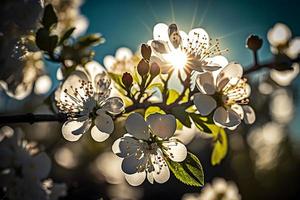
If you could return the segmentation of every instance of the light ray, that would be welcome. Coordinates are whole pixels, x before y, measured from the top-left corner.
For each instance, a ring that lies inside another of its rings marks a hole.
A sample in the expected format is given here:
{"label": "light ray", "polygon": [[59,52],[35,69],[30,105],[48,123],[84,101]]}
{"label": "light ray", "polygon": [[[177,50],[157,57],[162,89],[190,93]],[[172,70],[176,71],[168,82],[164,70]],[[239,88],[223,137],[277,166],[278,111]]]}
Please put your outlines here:
{"label": "light ray", "polygon": [[156,23],[158,23],[159,22],[159,18],[156,13],[152,5],[149,0],[146,1],[150,11],[154,18]]}
{"label": "light ray", "polygon": [[173,2],[172,0],[169,0],[171,12],[172,18],[173,21],[171,22],[175,23],[176,22],[175,18],[175,14]]}
{"label": "light ray", "polygon": [[199,23],[198,23],[197,27],[200,27],[202,24],[205,18],[210,6],[212,0],[208,0],[206,7],[203,13]]}
{"label": "light ray", "polygon": [[246,32],[246,31],[251,29],[252,30],[257,27],[254,26],[252,27],[246,27],[232,32],[224,34],[224,35],[217,37],[218,39],[222,39],[230,37],[241,33]]}
{"label": "light ray", "polygon": [[196,5],[194,11],[192,20],[190,28],[190,31],[193,27],[195,22],[196,16],[198,12],[199,1],[196,1]]}
{"label": "light ray", "polygon": [[152,28],[147,25],[142,19],[137,17],[137,18],[140,22],[147,30],[151,35],[152,33]]}

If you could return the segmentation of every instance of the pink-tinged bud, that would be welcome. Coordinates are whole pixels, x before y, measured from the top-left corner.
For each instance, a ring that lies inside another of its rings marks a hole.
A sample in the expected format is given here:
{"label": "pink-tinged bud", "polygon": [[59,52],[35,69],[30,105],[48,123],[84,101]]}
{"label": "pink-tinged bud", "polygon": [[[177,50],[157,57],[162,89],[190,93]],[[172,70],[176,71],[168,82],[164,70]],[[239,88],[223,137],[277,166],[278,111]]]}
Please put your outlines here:
{"label": "pink-tinged bud", "polygon": [[153,64],[152,62],[150,69],[150,73],[152,77],[156,77],[160,72],[160,68],[158,64],[154,62]]}
{"label": "pink-tinged bud", "polygon": [[256,51],[260,49],[262,47],[263,41],[259,36],[255,35],[250,35],[247,39],[247,46],[246,44],[247,48],[248,48],[254,51]]}
{"label": "pink-tinged bud", "polygon": [[131,86],[133,82],[133,78],[131,74],[127,72],[123,73],[122,79],[122,83],[123,83],[125,87],[130,87]]}
{"label": "pink-tinged bud", "polygon": [[141,52],[142,56],[145,60],[149,60],[151,56],[151,51],[152,53],[151,47],[145,44],[142,44],[141,48]]}
{"label": "pink-tinged bud", "polygon": [[139,63],[137,67],[137,72],[138,70],[139,75],[143,76],[146,75],[149,71],[149,65],[143,58]]}

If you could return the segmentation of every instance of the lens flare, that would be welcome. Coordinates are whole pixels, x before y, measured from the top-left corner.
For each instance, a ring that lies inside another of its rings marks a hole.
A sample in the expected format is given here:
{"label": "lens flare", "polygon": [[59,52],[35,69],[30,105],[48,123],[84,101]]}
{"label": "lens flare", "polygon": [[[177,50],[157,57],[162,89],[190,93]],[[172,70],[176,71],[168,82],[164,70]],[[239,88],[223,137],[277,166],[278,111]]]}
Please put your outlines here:
{"label": "lens flare", "polygon": [[179,49],[177,49],[170,52],[170,53],[166,55],[166,58],[170,64],[176,68],[177,69],[184,69],[184,68],[187,63],[187,57],[186,53],[185,53]]}

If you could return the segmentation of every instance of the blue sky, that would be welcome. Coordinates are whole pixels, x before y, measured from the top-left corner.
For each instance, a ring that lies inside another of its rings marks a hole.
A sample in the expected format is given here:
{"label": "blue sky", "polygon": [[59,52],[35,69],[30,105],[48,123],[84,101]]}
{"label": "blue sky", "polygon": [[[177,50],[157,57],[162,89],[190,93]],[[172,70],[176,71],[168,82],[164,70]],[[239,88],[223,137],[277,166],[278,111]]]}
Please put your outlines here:
{"label": "blue sky", "polygon": [[[245,48],[245,40],[251,34],[256,34],[264,39],[264,43],[263,47],[259,52],[261,59],[265,60],[271,57],[268,44],[266,38],[267,32],[275,23],[280,22],[287,24],[291,29],[294,36],[300,36],[300,28],[299,24],[300,20],[299,10],[299,0],[293,0],[286,1],[282,0],[242,0],[156,0],[112,0],[108,1],[104,0],[87,0],[80,11],[89,19],[90,24],[87,33],[101,32],[107,41],[102,45],[96,48],[96,60],[102,63],[104,55],[113,54],[117,48],[124,46],[128,47],[135,51],[140,44],[146,42],[152,38],[152,28],[157,22],[171,23],[175,22],[183,31],[189,31],[191,27],[201,27],[207,30],[211,38],[221,38],[221,48],[229,48],[229,53],[225,55],[229,60],[239,62],[245,66],[249,66],[253,58],[252,57],[249,50]],[[292,126],[293,130],[298,130],[300,126],[297,122],[300,117],[300,107],[298,98],[297,115]],[[299,79],[294,83],[296,86],[300,84]]]}
{"label": "blue sky", "polygon": [[[221,46],[230,50],[227,56],[230,60],[236,60],[247,66],[252,60],[250,53],[245,47],[245,40],[250,33],[257,34],[265,39],[267,31],[271,27],[277,22],[283,22],[290,26],[295,35],[300,35],[300,26],[297,26],[300,16],[297,16],[299,1],[289,1],[288,5],[284,0],[263,1],[255,0],[250,1],[230,0],[204,0],[164,0],[166,1],[150,0],[145,1],[137,0],[113,0],[107,1],[91,0],[87,0],[82,8],[82,13],[88,17],[90,24],[88,32],[99,32],[103,34],[106,39],[106,44],[96,48],[98,61],[102,62],[103,57],[108,54],[113,54],[116,48],[126,46],[134,50],[141,44],[152,38],[152,27],[159,22],[169,23],[176,22],[182,30],[188,31],[192,27],[201,27],[207,30],[207,31],[212,38],[221,37]],[[263,58],[268,58],[270,55],[266,42],[260,53]]]}

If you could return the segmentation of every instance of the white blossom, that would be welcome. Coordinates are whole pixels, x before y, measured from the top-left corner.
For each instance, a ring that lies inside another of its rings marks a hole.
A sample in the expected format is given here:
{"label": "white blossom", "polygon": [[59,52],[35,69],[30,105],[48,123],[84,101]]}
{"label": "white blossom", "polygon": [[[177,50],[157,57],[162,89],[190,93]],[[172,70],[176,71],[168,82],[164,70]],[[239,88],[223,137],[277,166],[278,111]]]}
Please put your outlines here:
{"label": "white blossom", "polygon": [[248,105],[248,98],[250,94],[250,86],[246,83],[246,79],[242,78],[243,72],[243,67],[239,64],[233,63],[229,63],[229,64],[214,74],[210,72],[205,72],[198,75],[196,85],[200,92],[196,93],[194,97],[193,101],[197,109],[202,116],[207,116],[213,112],[213,119],[215,124],[222,127],[226,127],[230,129],[236,128],[240,123],[242,118],[247,123],[253,123],[255,120],[255,115],[254,110]]}
{"label": "white blossom", "polygon": [[155,62],[160,66],[163,73],[169,73],[170,68],[183,69],[187,67],[198,72],[209,71],[214,71],[220,68],[220,65],[217,59],[214,59],[221,55],[223,51],[219,48],[219,42],[217,39],[215,44],[211,44],[209,36],[205,30],[201,28],[196,28],[191,30],[188,34],[178,29],[176,24],[172,24],[168,26],[162,23],[159,23],[154,26],[153,33],[153,39],[149,42],[153,50],[152,55],[150,59],[150,63]]}
{"label": "white blossom", "polygon": [[[274,27],[269,30],[268,35],[268,39],[271,45],[271,51],[275,54],[283,54],[287,55],[290,59],[295,59],[299,56],[300,52],[300,38],[298,37],[292,38],[292,34],[291,31],[287,25],[280,23],[276,23]],[[299,64],[297,63],[292,63],[291,68],[293,69],[281,70],[271,69],[270,71],[270,75],[271,79],[275,81],[278,85],[282,86],[286,86],[290,85],[292,81],[296,78],[299,73]]]}
{"label": "white blossom", "polygon": [[282,23],[276,23],[269,31],[267,35],[267,37],[270,43],[273,47],[277,47],[283,45],[284,45],[288,42],[292,35],[292,34],[288,26]]}
{"label": "white blossom", "polygon": [[211,184],[206,184],[200,194],[185,194],[182,199],[183,200],[241,200],[241,196],[235,183],[231,181],[226,181],[225,179],[221,178],[215,178],[212,182]]}
{"label": "white blossom", "polygon": [[1,186],[5,188],[6,195],[10,199],[14,199],[19,200],[23,199],[27,200],[36,199],[49,199],[45,191],[42,186],[42,180],[48,177],[51,167],[51,162],[49,156],[44,152],[39,152],[34,143],[30,143],[23,139],[22,133],[19,129],[15,131],[9,127],[2,127],[0,130],[2,140],[0,142],[0,169],[1,167],[0,176],[0,182]]}
{"label": "white blossom", "polygon": [[117,49],[114,56],[110,55],[105,56],[103,60],[103,63],[105,67],[108,71],[113,73],[122,75],[124,72],[128,72],[132,74],[134,74],[134,67],[137,66],[141,58],[141,57],[139,54],[132,52],[129,48],[125,47],[121,47]]}
{"label": "white blossom", "polygon": [[130,185],[136,186],[142,184],[146,177],[150,183],[156,182],[159,183],[164,183],[170,178],[170,172],[167,164],[166,159],[171,159],[172,161],[179,162],[185,160],[187,153],[186,147],[178,140],[172,137],[176,129],[176,118],[172,115],[153,114],[147,117],[146,122],[141,114],[133,113],[127,118],[125,126],[128,133],[114,142],[112,149],[114,153],[123,159],[122,164],[122,169],[125,174],[125,178]]}
{"label": "white blossom", "polygon": [[69,118],[62,126],[62,133],[65,139],[72,141],[76,141],[86,132],[91,128],[91,136],[96,141],[101,142],[107,139],[114,130],[114,123],[111,115],[115,115],[121,113],[124,109],[123,101],[118,97],[110,97],[110,80],[105,73],[93,65],[88,65],[85,69],[77,70],[71,73],[57,92],[57,105],[60,111],[67,114]]}

